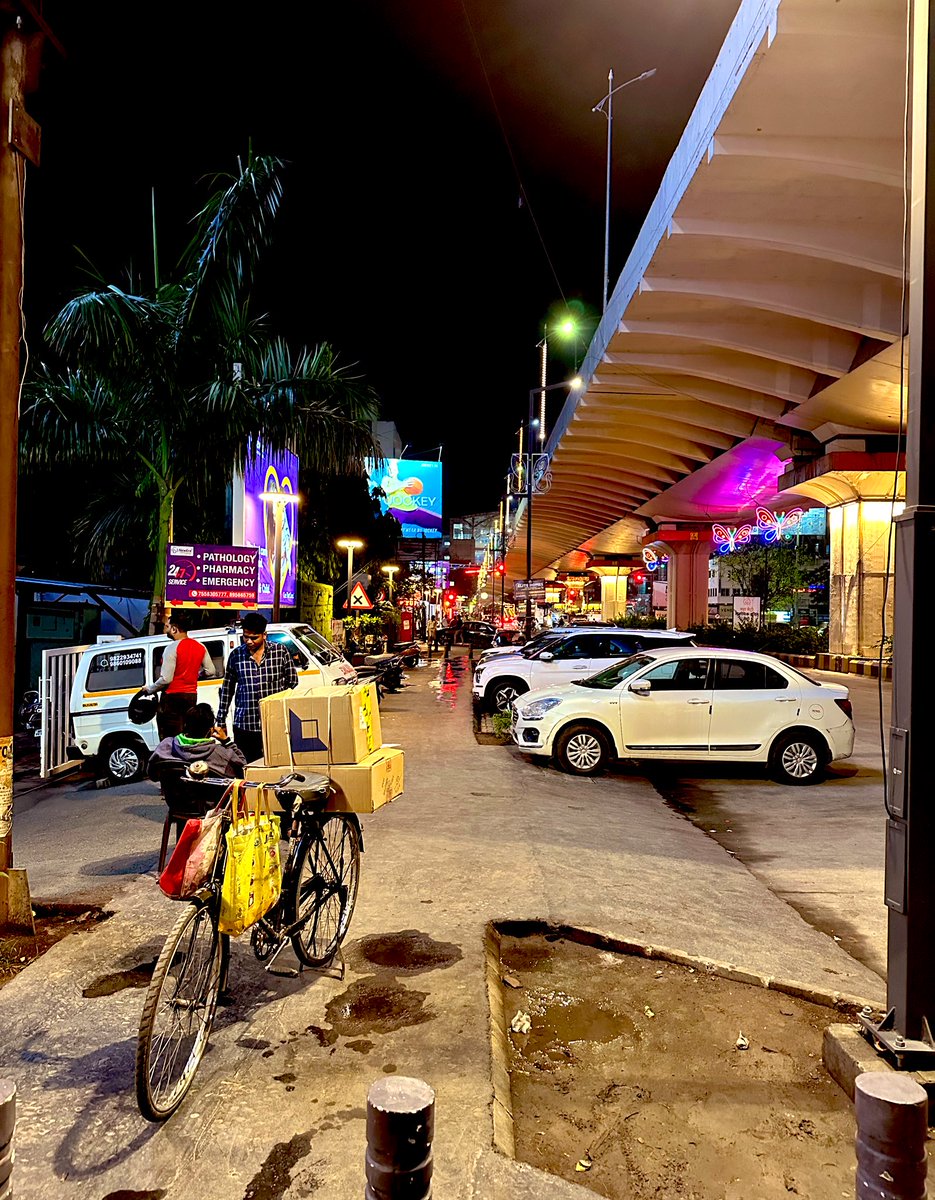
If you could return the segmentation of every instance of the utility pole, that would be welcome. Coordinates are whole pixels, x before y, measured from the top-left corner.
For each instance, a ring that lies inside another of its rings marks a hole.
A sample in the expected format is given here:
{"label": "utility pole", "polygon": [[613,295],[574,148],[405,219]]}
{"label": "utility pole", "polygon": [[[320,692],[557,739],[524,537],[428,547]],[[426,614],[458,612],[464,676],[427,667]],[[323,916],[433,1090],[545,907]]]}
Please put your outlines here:
{"label": "utility pole", "polygon": [[[20,386],[20,343],[22,335],[23,242],[22,237],[26,163],[39,164],[40,129],[24,110],[24,94],[36,86],[43,33],[23,31],[23,17],[4,14],[0,50],[0,622],[9,635],[15,637],[16,515]],[[0,929],[8,933],[34,932],[26,870],[13,868],[13,744],[14,682],[12,662],[0,674]]]}
{"label": "utility pole", "polygon": [[935,143],[930,135],[935,89],[930,39],[935,33],[935,0],[912,0],[912,138],[909,276],[909,374],[906,439],[906,508],[895,521],[894,689],[889,751],[886,764],[886,857],[885,900],[888,910],[887,1016],[876,1026],[865,1016],[860,1023],[903,1067],[933,1069],[935,1060],[930,1027],[935,1024],[935,877],[932,871],[932,848],[935,843],[935,810],[929,782],[931,766],[927,716],[930,711],[930,679],[926,670],[931,598],[935,591],[935,337],[935,211],[928,201],[935,199]]}

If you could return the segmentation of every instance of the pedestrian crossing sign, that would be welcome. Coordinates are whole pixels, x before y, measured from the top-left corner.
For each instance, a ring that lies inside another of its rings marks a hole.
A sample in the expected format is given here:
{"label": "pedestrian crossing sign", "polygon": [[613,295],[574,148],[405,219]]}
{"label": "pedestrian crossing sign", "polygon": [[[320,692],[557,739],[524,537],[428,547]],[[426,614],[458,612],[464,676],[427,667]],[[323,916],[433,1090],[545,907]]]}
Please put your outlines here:
{"label": "pedestrian crossing sign", "polygon": [[371,610],[373,605],[361,583],[357,582],[352,589],[347,607],[352,610]]}

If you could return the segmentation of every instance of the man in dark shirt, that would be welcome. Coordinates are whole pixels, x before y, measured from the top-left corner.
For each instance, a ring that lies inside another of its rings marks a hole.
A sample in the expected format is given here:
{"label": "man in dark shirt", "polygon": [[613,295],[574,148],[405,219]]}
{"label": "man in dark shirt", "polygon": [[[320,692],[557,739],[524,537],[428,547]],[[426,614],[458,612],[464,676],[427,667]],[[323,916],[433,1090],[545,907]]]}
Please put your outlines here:
{"label": "man in dark shirt", "polygon": [[220,692],[217,717],[217,735],[226,739],[226,718],[232,697],[234,698],[233,741],[243,753],[248,763],[263,756],[263,749],[259,703],[262,698],[297,686],[298,675],[291,657],[284,647],[267,640],[265,618],[258,613],[249,613],[241,620],[243,644],[230,654]]}

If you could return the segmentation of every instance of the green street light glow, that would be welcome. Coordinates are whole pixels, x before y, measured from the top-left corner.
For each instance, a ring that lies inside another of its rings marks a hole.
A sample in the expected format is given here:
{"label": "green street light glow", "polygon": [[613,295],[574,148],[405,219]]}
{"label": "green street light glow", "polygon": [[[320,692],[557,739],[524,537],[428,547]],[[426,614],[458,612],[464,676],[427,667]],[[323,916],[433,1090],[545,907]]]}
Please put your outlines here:
{"label": "green street light glow", "polygon": [[574,321],[569,318],[561,322],[557,328],[559,333],[567,337],[573,336],[577,331],[577,327]]}

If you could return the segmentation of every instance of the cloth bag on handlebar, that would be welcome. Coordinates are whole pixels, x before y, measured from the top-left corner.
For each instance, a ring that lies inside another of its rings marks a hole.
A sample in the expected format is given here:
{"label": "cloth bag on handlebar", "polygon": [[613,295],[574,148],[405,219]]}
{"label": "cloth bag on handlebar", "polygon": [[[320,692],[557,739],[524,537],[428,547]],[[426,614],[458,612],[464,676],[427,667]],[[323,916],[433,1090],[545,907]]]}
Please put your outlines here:
{"label": "cloth bag on handlebar", "polygon": [[[247,789],[241,781],[236,781],[232,798],[232,822],[226,833],[227,855],[221,893],[219,928],[221,932],[236,936],[259,920],[278,900],[281,889],[281,866],[279,848],[280,830],[278,817],[272,815],[267,791],[263,786]],[[252,794],[256,797],[254,811],[249,811],[247,797]]]}

